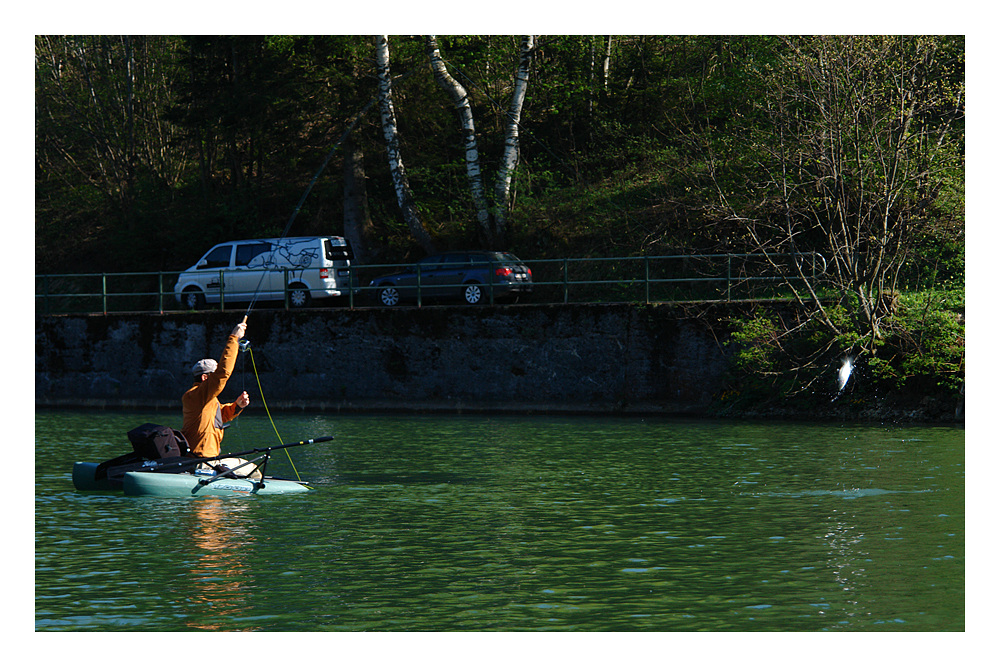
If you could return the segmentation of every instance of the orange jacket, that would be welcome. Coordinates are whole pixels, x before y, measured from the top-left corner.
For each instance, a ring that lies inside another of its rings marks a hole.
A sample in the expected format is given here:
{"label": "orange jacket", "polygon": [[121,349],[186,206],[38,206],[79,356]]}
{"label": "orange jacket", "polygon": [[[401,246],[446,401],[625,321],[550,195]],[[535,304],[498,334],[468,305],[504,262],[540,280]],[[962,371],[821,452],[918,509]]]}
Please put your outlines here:
{"label": "orange jacket", "polygon": [[218,396],[223,390],[233,370],[238,352],[238,339],[230,334],[217,367],[203,382],[198,381],[182,396],[183,416],[182,432],[188,441],[193,455],[197,457],[213,457],[219,455],[224,434],[222,426],[233,419],[242,410],[235,403],[221,404],[218,400]]}

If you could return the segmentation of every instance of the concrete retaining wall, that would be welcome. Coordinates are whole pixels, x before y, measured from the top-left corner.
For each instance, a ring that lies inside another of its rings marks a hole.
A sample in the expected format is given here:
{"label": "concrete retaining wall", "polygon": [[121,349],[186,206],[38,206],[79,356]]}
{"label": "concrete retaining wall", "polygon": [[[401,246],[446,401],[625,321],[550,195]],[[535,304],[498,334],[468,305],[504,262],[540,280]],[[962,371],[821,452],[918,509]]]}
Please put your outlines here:
{"label": "concrete retaining wall", "polygon": [[[301,311],[253,311],[246,331],[253,353],[242,353],[223,399],[230,399],[245,387],[252,397],[257,394],[256,370],[269,407],[342,410],[399,409],[558,411],[641,411],[687,413],[700,411],[720,388],[727,355],[718,338],[719,306],[693,310],[675,306],[571,305],[564,306],[440,307],[385,309],[316,309]],[[226,336],[243,315],[239,311],[153,315],[62,316],[36,317],[36,405],[178,407],[181,394],[190,386],[189,368],[201,357],[218,358]]]}

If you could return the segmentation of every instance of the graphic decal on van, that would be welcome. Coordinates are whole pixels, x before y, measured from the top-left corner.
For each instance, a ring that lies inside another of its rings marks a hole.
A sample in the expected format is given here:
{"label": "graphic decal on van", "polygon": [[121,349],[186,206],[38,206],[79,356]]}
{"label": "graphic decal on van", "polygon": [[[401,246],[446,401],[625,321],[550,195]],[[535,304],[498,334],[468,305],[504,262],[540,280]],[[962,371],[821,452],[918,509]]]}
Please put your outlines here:
{"label": "graphic decal on van", "polygon": [[246,266],[249,268],[279,270],[283,268],[291,268],[302,270],[310,267],[319,256],[319,251],[314,244],[304,243],[289,245],[279,245],[254,257]]}
{"label": "graphic decal on van", "polygon": [[315,245],[309,248],[309,244],[297,244],[293,246],[279,246],[276,251],[285,261],[293,267],[301,269],[305,269],[312,265],[319,255],[319,252]]}

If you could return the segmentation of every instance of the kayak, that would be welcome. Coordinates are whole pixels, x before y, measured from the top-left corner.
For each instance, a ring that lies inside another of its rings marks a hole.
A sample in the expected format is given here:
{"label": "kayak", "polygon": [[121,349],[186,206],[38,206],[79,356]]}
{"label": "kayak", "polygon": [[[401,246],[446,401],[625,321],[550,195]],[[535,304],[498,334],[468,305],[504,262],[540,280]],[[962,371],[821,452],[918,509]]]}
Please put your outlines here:
{"label": "kayak", "polygon": [[103,475],[99,477],[97,473],[100,464],[89,462],[75,462],[72,471],[72,478],[74,486],[77,490],[84,491],[118,491],[122,490],[122,480],[119,478],[113,478]]}
{"label": "kayak", "polygon": [[259,480],[243,477],[231,478],[218,476],[214,471],[176,472],[129,471],[119,476],[98,478],[97,471],[99,464],[90,462],[75,462],[73,468],[73,482],[76,489],[82,491],[122,491],[127,496],[183,497],[218,496],[272,495],[304,492],[310,490],[306,482],[272,477],[265,477]]}
{"label": "kayak", "polygon": [[[126,496],[181,497],[220,496],[279,495],[304,492],[311,489],[306,482],[267,476],[264,471],[273,450],[333,440],[329,436],[209,458],[194,458],[186,456],[171,456],[154,459],[135,451],[101,463],[74,462],[72,477],[75,488],[81,491],[123,491]],[[256,458],[232,469],[219,467],[219,471],[199,467],[199,463],[216,462],[221,459],[241,457],[253,454],[262,454]]]}
{"label": "kayak", "polygon": [[293,480],[268,477],[262,479],[217,477],[213,471],[205,473],[177,473],[129,472],[123,476],[123,492],[127,496],[184,497],[221,496],[273,495],[305,492],[310,489],[305,483]]}

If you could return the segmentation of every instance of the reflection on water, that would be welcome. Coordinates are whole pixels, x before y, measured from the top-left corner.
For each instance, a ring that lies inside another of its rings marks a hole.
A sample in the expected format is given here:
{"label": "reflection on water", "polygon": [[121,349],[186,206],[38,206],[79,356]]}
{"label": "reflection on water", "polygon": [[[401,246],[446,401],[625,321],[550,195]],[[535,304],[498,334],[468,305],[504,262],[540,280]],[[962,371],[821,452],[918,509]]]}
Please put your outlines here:
{"label": "reflection on water", "polygon": [[[95,460],[117,453],[110,444],[144,415],[101,415],[101,429],[83,413],[42,413],[36,419],[36,629],[387,630],[958,630],[964,629],[964,432],[959,429],[696,423],[663,420],[505,417],[283,416],[282,431],[289,440],[332,434],[334,443],[292,451],[297,469],[317,487],[303,496],[161,501],[75,493],[70,483],[71,458],[45,445],[88,423],[95,431],[72,455]],[[236,449],[248,449],[273,436],[266,420],[244,417],[232,438]]]}
{"label": "reflection on water", "polygon": [[206,630],[226,630],[225,621],[241,609],[250,590],[248,580],[252,582],[252,575],[246,564],[247,554],[252,548],[253,536],[252,517],[243,504],[231,503],[227,505],[224,498],[208,496],[191,502],[190,543],[197,548],[196,558],[187,580],[193,587],[191,602],[203,611],[203,615],[194,615],[185,622],[192,628]]}

